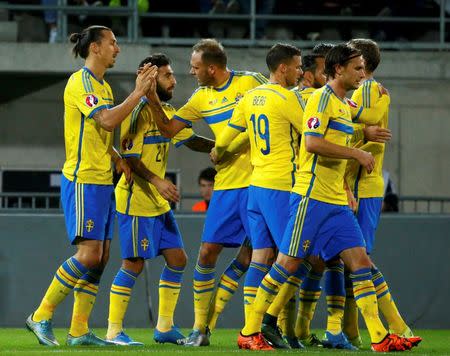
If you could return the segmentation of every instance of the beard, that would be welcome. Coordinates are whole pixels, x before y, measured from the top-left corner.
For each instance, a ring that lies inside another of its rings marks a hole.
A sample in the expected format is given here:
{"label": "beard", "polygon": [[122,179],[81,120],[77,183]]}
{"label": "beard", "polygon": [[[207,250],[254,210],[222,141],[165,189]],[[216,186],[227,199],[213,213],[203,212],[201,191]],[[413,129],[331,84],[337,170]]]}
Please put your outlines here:
{"label": "beard", "polygon": [[158,84],[157,83],[157,87],[156,91],[158,96],[161,101],[166,102],[172,99],[173,94],[170,92],[164,89]]}

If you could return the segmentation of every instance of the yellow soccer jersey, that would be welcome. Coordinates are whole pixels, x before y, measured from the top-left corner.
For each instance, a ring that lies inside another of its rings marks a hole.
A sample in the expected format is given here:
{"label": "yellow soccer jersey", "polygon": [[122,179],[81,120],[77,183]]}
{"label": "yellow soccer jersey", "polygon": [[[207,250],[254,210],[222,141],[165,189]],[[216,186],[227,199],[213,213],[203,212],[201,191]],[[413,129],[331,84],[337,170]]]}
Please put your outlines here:
{"label": "yellow soccer jersey", "polygon": [[[231,117],[236,104],[244,95],[247,91],[267,82],[267,79],[258,73],[248,72],[231,71],[230,77],[227,82],[221,86],[216,88],[210,87],[201,87],[197,89],[185,105],[177,111],[174,118],[186,123],[190,126],[194,122],[203,119],[210,127],[216,138],[222,132],[228,121]],[[249,151],[244,151],[235,159],[216,166],[217,174],[215,178],[214,190],[221,190],[248,187],[250,180],[252,170]]]}
{"label": "yellow soccer jersey", "polygon": [[301,88],[297,87],[292,90],[297,90],[300,94],[302,98],[305,103],[307,102],[309,98],[315,90],[317,90],[316,88],[304,86]]}
{"label": "yellow soccer jersey", "polygon": [[[300,146],[299,163],[299,167],[293,192],[305,196],[327,203],[341,205],[347,205],[347,198],[344,188],[344,179],[347,160],[330,158],[307,152],[305,146],[305,140],[303,139]],[[310,135],[319,136],[335,144],[343,146],[349,146],[353,130],[350,108],[347,102],[337,97],[330,86],[327,85],[313,92],[306,105],[303,120],[303,136]]]}
{"label": "yellow soccer jersey", "polygon": [[[194,136],[192,129],[187,128],[180,131],[172,140],[162,136],[152,116],[153,114],[145,98],[143,98],[133,111],[121,125],[121,150],[123,157],[138,157],[149,170],[161,178],[165,177],[168,156],[169,144],[172,141],[177,147],[190,139]],[[123,174],[115,190],[116,198],[116,208],[119,213],[137,216],[147,216],[149,217],[161,215],[170,210],[169,202],[164,199],[153,185],[146,180],[133,173],[133,183],[129,186]],[[176,111],[170,104],[162,104],[167,117],[171,118]]]}
{"label": "yellow soccer jersey", "polygon": [[254,167],[250,184],[254,186],[278,190],[291,191],[294,181],[294,175],[296,168],[296,154],[298,150],[298,137],[302,127],[303,110],[305,105],[298,92],[288,90],[277,84],[268,83],[250,90],[238,104],[235,109],[228,125],[241,131],[248,130],[250,141],[251,162]]}
{"label": "yellow soccer jersey", "polygon": [[99,110],[113,107],[113,96],[111,88],[107,82],[97,80],[88,68],[84,67],[71,75],[65,88],[64,95],[64,130],[66,158],[62,171],[65,177],[71,181],[75,180],[80,183],[107,185],[112,184],[112,175],[110,150],[112,146],[113,133],[103,129],[92,117]]}
{"label": "yellow soccer jersey", "polygon": [[[370,142],[363,145],[363,143],[358,144],[358,147],[373,154],[375,161],[375,165],[374,169],[370,174],[364,169],[354,162],[349,165],[348,177],[347,181],[352,190],[357,198],[361,198],[384,197],[384,183],[382,170],[385,148],[385,144],[381,143]],[[383,128],[388,128],[389,97],[385,95],[380,98],[378,83],[372,79],[368,79],[353,93],[352,99],[356,104],[363,107],[363,110],[369,112],[367,109],[371,109],[370,116],[375,119],[371,122],[370,117],[366,118],[360,116],[359,121],[373,123],[381,118],[376,124]]]}

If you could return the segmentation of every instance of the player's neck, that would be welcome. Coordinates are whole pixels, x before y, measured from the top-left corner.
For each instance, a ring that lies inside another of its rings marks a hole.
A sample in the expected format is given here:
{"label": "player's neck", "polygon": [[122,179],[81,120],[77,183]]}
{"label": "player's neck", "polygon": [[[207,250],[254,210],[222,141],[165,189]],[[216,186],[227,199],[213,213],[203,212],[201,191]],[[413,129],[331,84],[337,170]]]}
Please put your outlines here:
{"label": "player's neck", "polygon": [[366,72],[366,74],[364,80],[369,80],[374,79],[374,73],[372,72]]}
{"label": "player's neck", "polygon": [[335,78],[336,79],[333,79],[327,83],[332,89],[336,96],[337,96],[342,99],[344,99],[347,91],[341,82],[341,81]]}
{"label": "player's neck", "polygon": [[222,86],[229,80],[231,73],[232,72],[227,69],[223,70],[222,72],[222,70],[216,73],[214,87],[220,87]]}
{"label": "player's neck", "polygon": [[103,80],[104,75],[106,71],[106,68],[102,65],[90,58],[87,58],[85,62],[85,67],[86,67],[92,72],[96,79],[100,81]]}
{"label": "player's neck", "polygon": [[284,88],[288,87],[285,79],[281,74],[275,73],[270,73],[269,82],[272,84],[278,84]]}

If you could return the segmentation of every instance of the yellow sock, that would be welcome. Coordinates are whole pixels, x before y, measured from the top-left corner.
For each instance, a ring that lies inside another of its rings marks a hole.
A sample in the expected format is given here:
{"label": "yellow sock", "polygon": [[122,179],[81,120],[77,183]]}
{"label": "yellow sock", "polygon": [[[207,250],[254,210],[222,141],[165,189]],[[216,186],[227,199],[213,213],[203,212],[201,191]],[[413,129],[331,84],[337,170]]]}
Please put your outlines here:
{"label": "yellow sock", "polygon": [[258,288],[254,287],[248,287],[244,286],[244,304],[245,322],[245,326],[252,314],[252,310],[254,301],[258,290]]}
{"label": "yellow sock", "polygon": [[173,319],[181,288],[181,282],[184,270],[184,268],[170,267],[166,265],[162,272],[159,284],[159,305],[158,320],[156,328],[162,332],[166,332],[170,330],[174,324]]}
{"label": "yellow sock", "polygon": [[374,284],[378,301],[378,305],[381,312],[385,318],[389,326],[389,329],[396,334],[401,335],[407,330],[409,329],[407,325],[401,316],[391,295],[387,284],[384,279],[383,275],[376,269],[372,269],[372,280]]}
{"label": "yellow sock", "polygon": [[277,295],[267,311],[267,313],[275,317],[278,317],[281,311],[291,298],[295,295],[301,284],[301,280],[294,276],[290,276],[286,282],[282,285]]}
{"label": "yellow sock", "polygon": [[232,297],[239,286],[237,282],[228,276],[224,274],[221,278],[211,304],[209,312],[208,321],[208,326],[211,331],[215,329],[216,323],[219,316],[223,311],[226,305]]}
{"label": "yellow sock", "polygon": [[364,319],[371,338],[371,343],[379,343],[387,335],[387,331],[384,327],[379,317],[377,300],[374,286],[371,280],[355,280],[354,274],[352,274],[353,286],[353,290],[356,303]]}
{"label": "yellow sock", "polygon": [[194,280],[193,286],[194,288],[194,311],[195,315],[194,328],[200,330],[200,332],[204,333],[207,325],[207,323],[209,308],[214,289],[214,279],[207,281],[198,281]]}
{"label": "yellow sock", "polygon": [[98,290],[98,285],[93,284],[88,282],[84,280],[79,280],[79,283],[75,286],[74,293],[74,304],[72,317],[70,329],[69,334],[74,337],[78,337],[85,334],[89,331],[88,325],[88,321],[95,302]]}
{"label": "yellow sock", "polygon": [[116,275],[111,287],[110,294],[110,300],[108,322],[108,328],[106,338],[109,340],[113,339],[123,330],[123,322],[131,296],[132,289],[138,276],[138,274],[128,270],[121,268]]}
{"label": "yellow sock", "polygon": [[76,285],[79,278],[80,278],[89,270],[81,264],[72,256],[59,267],[40,305],[33,315],[33,320],[37,322],[44,320],[50,320],[52,317],[56,306],[60,304]]}
{"label": "yellow sock", "polygon": [[327,304],[327,311],[328,313],[326,330],[333,334],[339,334],[342,330],[342,324],[344,313],[345,301],[345,297],[339,296],[326,296]]}
{"label": "yellow sock", "polygon": [[296,300],[294,296],[287,302],[279,314],[278,319],[278,325],[282,331],[282,334],[291,337],[295,337],[295,331],[294,327],[296,318]]}
{"label": "yellow sock", "polygon": [[358,312],[358,308],[355,301],[353,294],[353,287],[348,288],[347,286],[346,291],[346,297],[344,313],[343,327],[343,331],[350,341],[358,337],[359,337]]}
{"label": "yellow sock", "polygon": [[261,331],[261,326],[264,315],[275,298],[280,288],[289,276],[287,271],[282,267],[276,263],[275,263],[267,275],[263,279],[258,289],[253,305],[252,312],[242,331],[242,335],[250,335]]}
{"label": "yellow sock", "polygon": [[306,339],[311,333],[310,327],[311,321],[314,315],[317,304],[321,294],[321,290],[309,291],[301,289],[299,295],[299,305],[296,323],[295,326],[295,335],[300,339]]}

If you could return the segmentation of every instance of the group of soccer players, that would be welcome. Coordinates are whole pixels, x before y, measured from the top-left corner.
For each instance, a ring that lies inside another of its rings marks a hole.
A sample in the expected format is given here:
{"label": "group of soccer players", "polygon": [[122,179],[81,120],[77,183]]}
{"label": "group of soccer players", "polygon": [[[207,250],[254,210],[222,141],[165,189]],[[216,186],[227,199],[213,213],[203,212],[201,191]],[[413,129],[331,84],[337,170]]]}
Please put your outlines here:
{"label": "group of soccer players", "polygon": [[[85,66],[70,77],[64,93],[66,161],[63,170],[61,197],[70,242],[77,247],[77,252],[60,266],[38,308],[28,317],[26,324],[42,345],[58,345],[50,323],[55,309],[73,289],[75,298],[71,325],[67,339],[67,345],[143,345],[124,333],[123,322],[135,282],[143,269],[145,260],[162,254],[166,263],[159,281],[159,312],[153,340],[189,346],[206,346],[220,314],[238,287],[240,277],[245,274],[244,289],[245,325],[238,337],[239,348],[255,350],[282,348],[324,347],[354,349],[361,345],[357,320],[359,309],[367,325],[373,350],[381,352],[409,350],[420,342],[401,318],[382,275],[370,258],[383,195],[382,166],[385,141],[389,139],[388,120],[389,92],[372,78],[380,60],[379,48],[372,40],[353,40],[346,44],[316,46],[311,53],[302,57],[299,48],[285,44],[276,44],[268,51],[266,60],[270,75],[269,81],[259,73],[232,71],[227,68],[227,56],[221,44],[213,39],[200,40],[192,49],[190,73],[198,79],[199,87],[178,111],[169,104],[176,82],[169,58],[163,54],[151,55],[139,63],[135,88],[122,104],[114,106],[112,90],[104,79],[105,72],[112,67],[120,50],[111,29],[101,26],[92,26],[70,37],[75,55],[85,59]],[[191,333],[186,338],[174,324],[173,318],[187,260],[181,236],[168,202],[180,200],[176,186],[164,178],[170,141],[176,146],[185,145],[195,151],[209,153],[217,169],[214,191],[207,214],[193,280],[195,322]],[[122,265],[111,284],[107,339],[99,338],[88,329],[88,320],[96,298],[99,282],[109,256],[113,219],[117,213]],[[328,319],[324,340],[319,340],[309,329],[321,291],[320,282],[324,274]],[[216,288],[215,266],[223,247],[240,247],[237,255],[222,274]],[[193,133],[192,122],[205,119],[215,136],[216,142]],[[120,125],[120,154],[112,146],[113,130]],[[114,193],[111,162],[122,175]],[[378,317],[381,310],[389,325],[389,332]],[[299,294],[299,308],[295,323],[295,296]],[[353,100],[346,99],[347,92],[354,89]]]}

